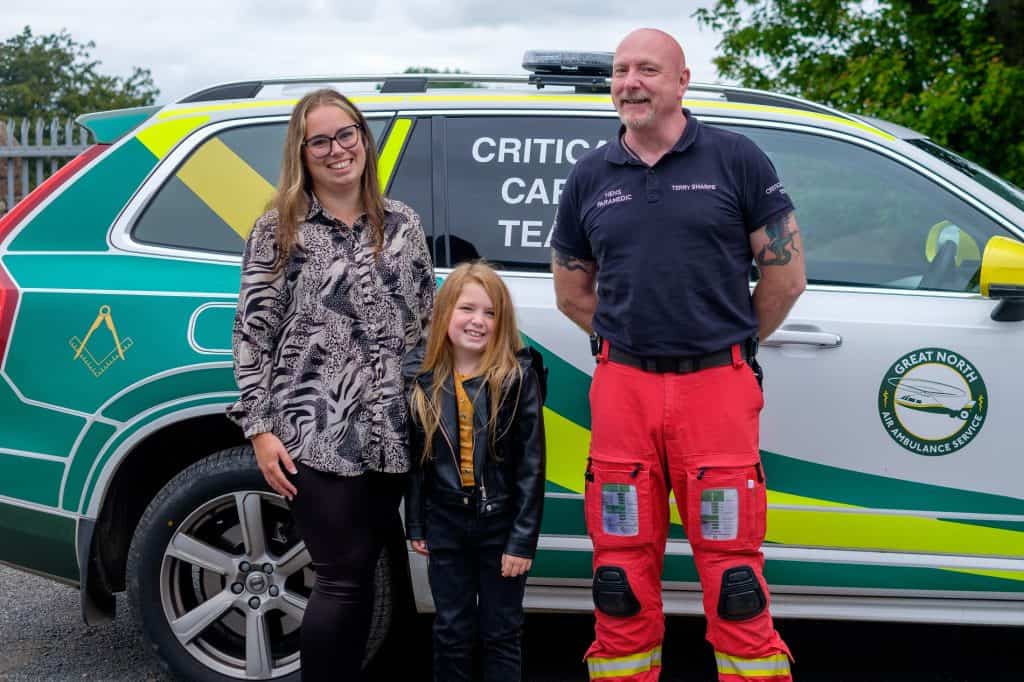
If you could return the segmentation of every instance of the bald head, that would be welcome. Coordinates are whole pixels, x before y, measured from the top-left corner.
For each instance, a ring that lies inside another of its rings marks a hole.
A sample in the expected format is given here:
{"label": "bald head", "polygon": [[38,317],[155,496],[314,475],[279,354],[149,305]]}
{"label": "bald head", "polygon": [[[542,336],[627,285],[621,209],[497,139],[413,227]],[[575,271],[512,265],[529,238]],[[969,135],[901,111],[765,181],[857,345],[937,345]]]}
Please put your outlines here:
{"label": "bald head", "polygon": [[656,58],[666,66],[680,73],[686,68],[684,51],[678,41],[669,34],[658,29],[648,28],[643,28],[632,31],[622,40],[616,49],[615,56],[617,62],[620,55],[648,54]]}
{"label": "bald head", "polygon": [[631,32],[618,45],[613,60],[611,86],[612,100],[624,124],[632,131],[639,133],[645,131],[675,142],[685,125],[685,120],[681,107],[681,100],[689,83],[689,73],[682,48],[673,37],[661,30],[645,28]]}

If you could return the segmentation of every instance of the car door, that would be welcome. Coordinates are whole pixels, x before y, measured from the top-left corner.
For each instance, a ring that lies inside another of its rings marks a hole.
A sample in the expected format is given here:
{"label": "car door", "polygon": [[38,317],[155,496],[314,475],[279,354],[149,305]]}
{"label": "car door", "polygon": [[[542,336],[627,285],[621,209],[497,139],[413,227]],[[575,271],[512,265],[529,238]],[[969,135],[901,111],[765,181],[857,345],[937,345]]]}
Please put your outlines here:
{"label": "car door", "polygon": [[1019,450],[1024,322],[996,322],[990,317],[996,303],[979,295],[977,276],[981,253],[991,236],[1021,237],[1020,233],[970,195],[970,178],[955,186],[880,145],[834,133],[733,126],[756,141],[771,157],[796,205],[807,262],[808,287],[781,328],[765,341],[760,355],[765,371],[766,406],[762,423],[762,449],[771,492],[768,531],[770,579],[774,585],[985,592],[1020,595],[1024,589],[1024,496],[1020,484],[1024,469]]}
{"label": "car door", "polygon": [[438,233],[441,262],[451,267],[466,260],[484,257],[497,268],[510,289],[524,340],[542,352],[549,371],[545,416],[547,443],[547,482],[541,540],[531,575],[527,606],[551,608],[553,593],[536,590],[537,585],[591,584],[591,548],[584,524],[582,495],[590,431],[590,415],[587,397],[594,363],[586,336],[556,309],[550,269],[550,235],[561,189],[575,161],[613,136],[619,124],[612,111],[590,114],[566,111],[474,112],[451,112],[434,118],[437,174],[445,178],[442,196],[436,196],[435,214],[447,233]]}

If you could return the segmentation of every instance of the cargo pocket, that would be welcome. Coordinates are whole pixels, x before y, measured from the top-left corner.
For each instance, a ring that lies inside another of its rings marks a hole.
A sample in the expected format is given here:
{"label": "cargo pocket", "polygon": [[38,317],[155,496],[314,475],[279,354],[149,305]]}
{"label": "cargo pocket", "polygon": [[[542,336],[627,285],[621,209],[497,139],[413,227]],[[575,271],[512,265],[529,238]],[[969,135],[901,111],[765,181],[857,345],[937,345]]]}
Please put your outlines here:
{"label": "cargo pocket", "polygon": [[687,472],[686,517],[686,536],[694,547],[726,551],[757,551],[765,537],[766,495],[764,478],[760,463],[738,467],[706,467]]}
{"label": "cargo pocket", "polygon": [[592,454],[589,459],[586,477],[585,500],[585,515],[589,535],[596,548],[628,547],[646,544],[652,540],[651,480],[646,457],[637,457],[635,461],[620,459],[611,460]]}

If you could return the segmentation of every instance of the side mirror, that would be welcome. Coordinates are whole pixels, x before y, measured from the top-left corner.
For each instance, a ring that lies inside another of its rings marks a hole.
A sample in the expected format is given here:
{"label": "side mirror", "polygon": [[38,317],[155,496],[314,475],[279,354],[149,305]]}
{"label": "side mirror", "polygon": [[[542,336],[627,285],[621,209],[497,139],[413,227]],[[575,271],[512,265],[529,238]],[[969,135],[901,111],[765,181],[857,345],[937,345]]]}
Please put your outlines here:
{"label": "side mirror", "polygon": [[1024,320],[1024,243],[1005,237],[997,236],[991,238],[986,245],[982,258],[980,281],[980,290],[982,295],[1000,301],[992,311],[991,318],[996,321],[1013,322]]}

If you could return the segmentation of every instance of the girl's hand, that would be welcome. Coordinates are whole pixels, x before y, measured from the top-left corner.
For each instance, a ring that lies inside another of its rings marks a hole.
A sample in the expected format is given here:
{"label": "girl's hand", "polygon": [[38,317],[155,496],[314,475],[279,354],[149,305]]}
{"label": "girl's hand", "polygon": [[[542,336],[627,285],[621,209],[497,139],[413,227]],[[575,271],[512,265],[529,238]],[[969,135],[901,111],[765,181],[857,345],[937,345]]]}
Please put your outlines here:
{"label": "girl's hand", "polygon": [[282,464],[291,475],[297,473],[296,467],[282,442],[272,433],[266,432],[254,436],[251,440],[253,445],[258,466],[266,481],[274,491],[291,501],[297,493],[297,489],[286,477],[281,468]]}
{"label": "girl's hand", "polygon": [[523,558],[503,553],[501,563],[501,576],[508,578],[517,577],[528,572],[532,565],[532,559]]}
{"label": "girl's hand", "polygon": [[429,556],[429,552],[428,550],[426,541],[422,539],[411,540],[411,545],[414,551],[419,554],[426,556]]}

